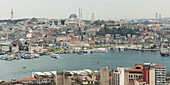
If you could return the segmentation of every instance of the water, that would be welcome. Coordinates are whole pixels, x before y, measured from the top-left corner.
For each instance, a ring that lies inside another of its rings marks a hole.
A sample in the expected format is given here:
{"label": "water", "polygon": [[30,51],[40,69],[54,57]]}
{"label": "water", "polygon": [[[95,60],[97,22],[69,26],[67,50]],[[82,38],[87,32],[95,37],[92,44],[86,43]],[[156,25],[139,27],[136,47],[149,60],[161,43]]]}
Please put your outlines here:
{"label": "water", "polygon": [[[143,51],[145,52],[140,51],[126,50],[123,52],[118,52],[114,50],[111,50],[107,53],[102,53],[84,54],[80,55],[76,54],[60,54],[60,59],[56,59],[52,58],[49,56],[41,56],[41,57],[37,59],[33,59],[25,60],[24,59],[20,60],[8,61],[4,61],[0,60],[0,80],[3,80],[8,81],[13,78],[19,79],[23,78],[27,78],[31,77],[31,74],[32,70],[37,71],[43,72],[48,71],[56,71],[58,66],[59,70],[61,70],[65,71],[66,70],[76,70],[89,69],[96,70],[107,65],[112,69],[118,67],[118,66],[131,67],[135,65],[136,64],[151,63],[155,63],[159,64],[166,65],[167,71],[170,71],[170,57],[161,57],[159,51],[154,52],[148,51]],[[26,67],[24,70],[23,67]],[[98,62],[99,60],[99,64],[98,66]]]}

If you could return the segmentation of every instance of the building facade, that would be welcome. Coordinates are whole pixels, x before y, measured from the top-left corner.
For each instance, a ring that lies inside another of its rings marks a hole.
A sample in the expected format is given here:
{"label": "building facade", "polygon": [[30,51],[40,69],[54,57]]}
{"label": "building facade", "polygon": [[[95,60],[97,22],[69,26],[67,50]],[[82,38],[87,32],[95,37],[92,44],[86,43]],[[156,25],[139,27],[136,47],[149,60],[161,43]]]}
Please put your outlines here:
{"label": "building facade", "polygon": [[102,68],[100,71],[100,85],[109,85],[109,68],[107,66],[106,68]]}

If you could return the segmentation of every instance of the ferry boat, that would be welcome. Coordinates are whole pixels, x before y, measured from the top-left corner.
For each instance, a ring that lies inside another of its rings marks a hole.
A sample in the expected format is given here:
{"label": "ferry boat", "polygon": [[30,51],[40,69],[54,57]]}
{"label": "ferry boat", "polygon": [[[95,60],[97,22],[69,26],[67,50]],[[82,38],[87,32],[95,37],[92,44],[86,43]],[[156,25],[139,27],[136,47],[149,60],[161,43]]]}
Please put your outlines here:
{"label": "ferry boat", "polygon": [[96,51],[94,52],[99,53],[107,53],[107,49],[105,48],[98,48],[94,50]]}
{"label": "ferry boat", "polygon": [[165,48],[163,43],[161,46],[161,48],[160,52],[161,56],[169,56],[169,53],[168,48]]}
{"label": "ferry boat", "polygon": [[59,55],[57,54],[52,54],[50,55],[53,59],[54,58],[58,59],[59,57]]}

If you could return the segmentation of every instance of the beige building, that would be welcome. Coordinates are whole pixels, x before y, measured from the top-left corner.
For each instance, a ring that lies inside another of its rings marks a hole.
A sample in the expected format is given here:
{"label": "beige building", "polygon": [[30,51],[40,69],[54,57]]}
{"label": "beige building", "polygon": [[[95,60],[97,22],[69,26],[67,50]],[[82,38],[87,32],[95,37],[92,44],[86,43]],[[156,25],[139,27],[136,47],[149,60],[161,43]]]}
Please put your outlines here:
{"label": "beige building", "polygon": [[31,53],[35,52],[39,52],[39,46],[37,45],[29,45],[29,52]]}
{"label": "beige building", "polygon": [[56,85],[71,85],[71,77],[68,73],[64,72],[57,72],[55,79]]}
{"label": "beige building", "polygon": [[130,68],[129,71],[129,80],[135,80],[143,78],[142,77],[142,73],[143,65],[139,64],[134,65],[136,66]]}
{"label": "beige building", "polygon": [[12,46],[12,52],[15,53],[19,51],[19,47],[17,46]]}
{"label": "beige building", "polygon": [[88,76],[77,76],[78,81],[79,81],[84,85],[89,85],[90,83],[90,85],[95,83],[95,81],[93,79]]}
{"label": "beige building", "polygon": [[10,51],[10,46],[8,45],[3,45],[1,49],[3,49],[1,50],[7,52]]}
{"label": "beige building", "polygon": [[100,73],[100,85],[109,85],[109,68],[107,67],[103,68],[101,68]]}
{"label": "beige building", "polygon": [[153,68],[154,69],[150,69],[149,72],[149,81],[150,85],[155,85],[155,69]]}

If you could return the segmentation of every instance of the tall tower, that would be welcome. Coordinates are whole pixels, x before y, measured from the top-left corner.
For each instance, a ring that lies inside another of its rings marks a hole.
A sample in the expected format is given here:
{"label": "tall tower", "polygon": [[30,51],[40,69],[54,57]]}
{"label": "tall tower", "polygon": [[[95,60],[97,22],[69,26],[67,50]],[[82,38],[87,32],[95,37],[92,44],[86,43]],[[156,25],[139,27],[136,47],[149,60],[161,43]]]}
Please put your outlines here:
{"label": "tall tower", "polygon": [[91,23],[94,23],[94,13],[92,13],[92,17],[90,18],[92,18]]}
{"label": "tall tower", "polygon": [[159,19],[161,19],[162,18],[160,13],[159,15]]}
{"label": "tall tower", "polygon": [[13,20],[13,16],[14,14],[13,9],[11,9],[11,20]]}
{"label": "tall tower", "polygon": [[158,12],[156,12],[156,19],[158,19]]}

